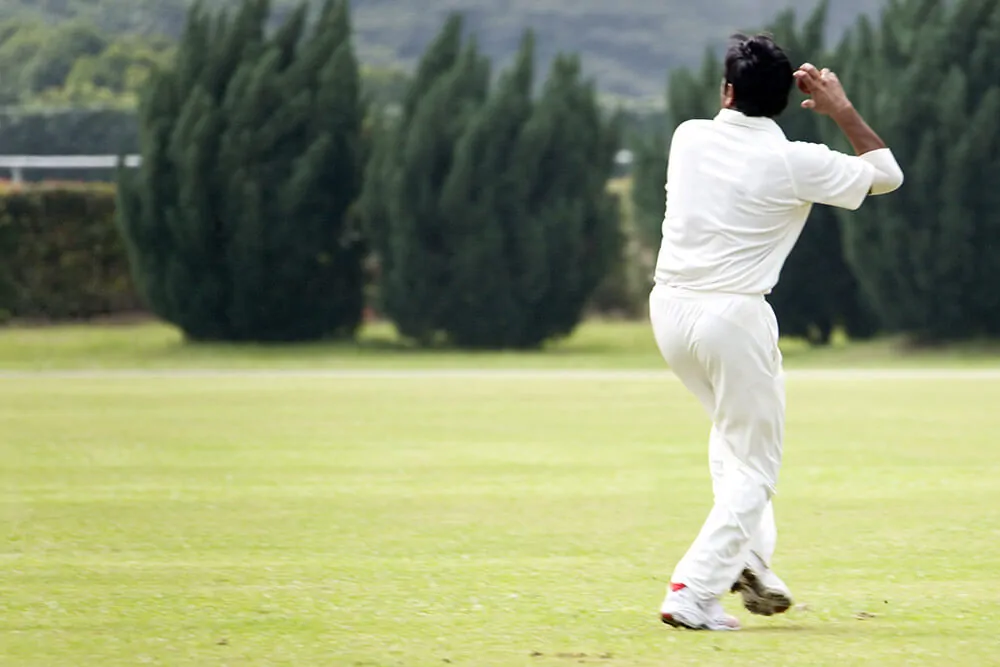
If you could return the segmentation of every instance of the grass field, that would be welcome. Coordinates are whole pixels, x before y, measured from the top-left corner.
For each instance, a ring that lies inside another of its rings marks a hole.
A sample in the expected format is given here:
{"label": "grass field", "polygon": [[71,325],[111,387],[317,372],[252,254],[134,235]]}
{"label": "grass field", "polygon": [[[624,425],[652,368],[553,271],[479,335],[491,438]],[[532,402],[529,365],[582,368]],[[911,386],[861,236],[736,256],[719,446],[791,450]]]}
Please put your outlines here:
{"label": "grass field", "polygon": [[[614,367],[616,357],[598,341],[629,338],[611,325],[591,329],[552,355],[461,357],[443,353],[407,357],[391,348],[227,351],[182,346],[161,328],[0,333],[0,368],[22,371],[0,376],[0,520],[5,536],[0,557],[0,666],[206,665],[389,666],[402,665],[994,665],[1000,662],[995,626],[1000,619],[1000,449],[1000,375],[792,374],[786,459],[777,505],[781,532],[776,566],[802,605],[780,619],[752,618],[728,600],[747,628],[734,634],[687,633],[663,627],[656,614],[671,567],[694,536],[709,507],[705,417],[670,375],[422,374],[417,367]],[[36,368],[200,368],[230,368],[201,374],[34,374]],[[285,374],[279,368],[392,368],[402,358],[415,370],[404,376]],[[636,344],[617,357],[624,368],[654,367],[635,330]],[[114,337],[132,337],[133,348],[115,350]],[[817,366],[835,365],[836,352],[830,352]],[[276,367],[248,374],[238,368]]]}
{"label": "grass field", "polygon": [[[366,326],[357,343],[320,343],[289,347],[285,346],[186,344],[177,329],[151,323],[128,326],[67,326],[48,328],[0,328],[0,371],[83,369],[235,369],[256,368],[307,369],[488,368],[587,368],[663,370],[663,361],[655,347],[648,321],[630,322],[589,322],[570,338],[537,351],[463,353],[446,350],[416,350],[407,348],[387,325]],[[912,350],[892,340],[849,345],[841,340],[828,349],[810,349],[800,341],[791,340],[782,343],[787,366],[836,368],[929,367],[1000,367],[1000,347],[995,344],[968,344],[940,350]]]}

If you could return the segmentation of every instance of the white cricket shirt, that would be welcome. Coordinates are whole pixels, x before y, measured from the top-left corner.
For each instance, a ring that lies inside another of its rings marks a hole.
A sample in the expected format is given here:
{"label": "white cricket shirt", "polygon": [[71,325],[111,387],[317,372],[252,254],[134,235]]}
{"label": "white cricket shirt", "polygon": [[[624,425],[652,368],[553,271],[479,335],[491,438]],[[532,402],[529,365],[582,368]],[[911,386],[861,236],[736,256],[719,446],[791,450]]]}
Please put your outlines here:
{"label": "white cricket shirt", "polygon": [[781,270],[802,231],[814,202],[854,210],[860,207],[872,187],[876,168],[865,159],[830,150],[826,145],[789,141],[777,123],[769,118],[749,117],[735,110],[723,109],[714,120],[692,120],[679,125],[673,137],[668,161],[666,213],[662,228],[663,236],[655,273],[656,284],[696,291],[747,294],[768,294],[778,281]]}

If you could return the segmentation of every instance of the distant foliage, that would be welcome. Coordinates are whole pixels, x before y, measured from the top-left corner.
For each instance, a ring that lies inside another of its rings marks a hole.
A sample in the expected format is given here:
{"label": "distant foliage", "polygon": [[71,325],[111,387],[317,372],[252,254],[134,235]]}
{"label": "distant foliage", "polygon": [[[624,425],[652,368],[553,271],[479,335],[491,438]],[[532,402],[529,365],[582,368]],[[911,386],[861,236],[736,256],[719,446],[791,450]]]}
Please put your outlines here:
{"label": "distant foliage", "polygon": [[[1000,335],[1000,207],[1000,68],[996,67],[1000,44],[1000,3],[995,0],[960,0],[954,3],[914,0],[889,4],[878,27],[861,20],[838,54],[846,87],[856,93],[862,110],[891,146],[908,178],[902,189],[890,196],[873,199],[845,226],[847,256],[864,289],[889,329],[913,333],[929,341]],[[841,140],[830,131],[831,142]]]}
{"label": "distant foliage", "polygon": [[233,17],[214,16],[195,6],[172,68],[154,75],[139,109],[142,169],[120,173],[119,215],[138,285],[152,310],[196,340],[293,341],[352,335],[361,320],[364,251],[351,209],[360,191],[364,156],[359,74],[350,39],[351,30],[346,2],[327,1],[313,30],[305,30],[305,4],[271,35],[264,33],[270,5],[266,0],[248,0]]}
{"label": "distant foliage", "polygon": [[488,87],[489,67],[473,42],[463,43],[459,18],[452,18],[422,59],[395,125],[377,149],[368,172],[364,209],[370,235],[379,258],[382,307],[404,335],[426,345],[441,342],[469,348],[535,347],[574,330],[592,293],[620,255],[617,206],[606,188],[618,142],[617,126],[600,115],[593,88],[582,79],[578,60],[564,56],[556,60],[539,97],[534,97],[534,38],[528,34],[514,63],[491,92]]}
{"label": "distant foliage", "polygon": [[93,105],[128,105],[154,69],[167,64],[173,48],[169,40],[109,35],[88,23],[74,22],[53,26],[30,20],[8,20],[0,23],[0,104]]}
{"label": "distant foliage", "polygon": [[405,336],[429,344],[437,337],[447,300],[442,292],[449,284],[454,253],[450,231],[441,205],[442,191],[454,165],[457,146],[488,94],[490,67],[473,43],[463,44],[461,19],[453,15],[425,54],[403,99],[400,117],[393,121],[383,120],[373,158],[368,167],[363,198],[367,232],[377,256],[379,271],[379,305]]}
{"label": "distant foliage", "polygon": [[138,309],[140,304],[130,276],[124,247],[115,225],[115,190],[109,185],[50,184],[43,187],[9,188],[0,191],[0,320],[8,318],[36,318],[48,320],[77,319]]}
{"label": "distant foliage", "polygon": [[[783,334],[805,338],[815,345],[828,345],[835,330],[841,330],[854,339],[869,338],[877,332],[879,325],[846,260],[841,231],[858,222],[853,214],[839,218],[836,209],[816,204],[799,240],[785,265],[778,284],[769,298],[779,318]],[[823,38],[829,2],[824,0],[815,12],[798,28],[793,11],[786,12],[779,16],[772,28],[776,38],[785,46],[794,63],[821,62],[831,65],[835,58],[826,49]],[[789,108],[781,119],[781,125],[790,140],[823,142],[825,131],[835,127],[832,121],[800,108],[801,95],[794,93]],[[844,145],[845,152],[853,155],[853,150]]]}
{"label": "distant foliage", "polygon": [[[449,12],[458,11],[468,16],[468,29],[479,36],[484,54],[499,62],[507,62],[517,52],[523,29],[530,26],[538,36],[537,57],[544,67],[564,51],[584,54],[589,74],[596,76],[602,91],[628,96],[654,98],[660,95],[665,70],[696,65],[706,46],[720,47],[729,32],[765,24],[790,5],[808,13],[816,3],[785,0],[714,0],[705,3],[688,0],[620,0],[616,2],[581,2],[577,0],[533,0],[529,2],[496,2],[492,0],[384,0],[354,2],[358,28],[357,43],[360,57],[366,63],[412,67],[435,35]],[[108,31],[176,36],[181,33],[189,0],[49,0],[0,0],[0,16],[31,16],[49,21],[77,18],[89,21]],[[861,12],[876,12],[885,0],[838,0],[831,5],[829,29],[837,36]],[[275,24],[294,9],[295,0],[276,0]],[[206,0],[205,8],[238,7],[241,0]]]}

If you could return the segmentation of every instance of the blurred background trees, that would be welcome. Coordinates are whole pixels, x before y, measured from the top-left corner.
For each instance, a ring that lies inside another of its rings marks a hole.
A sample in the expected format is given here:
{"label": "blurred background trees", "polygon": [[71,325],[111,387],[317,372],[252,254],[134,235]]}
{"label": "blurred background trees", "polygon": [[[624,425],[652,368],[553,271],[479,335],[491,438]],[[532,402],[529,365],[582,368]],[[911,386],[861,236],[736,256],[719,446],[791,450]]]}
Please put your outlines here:
{"label": "blurred background trees", "polygon": [[[616,2],[576,2],[565,0],[538,0],[500,3],[490,0],[383,0],[354,3],[356,47],[361,62],[381,68],[412,70],[451,12],[464,14],[468,31],[480,36],[481,53],[505,67],[518,49],[525,26],[531,26],[537,34],[536,57],[546,70],[559,53],[583,53],[588,76],[594,76],[602,93],[618,98],[657,100],[662,96],[663,73],[669,69],[696,65],[707,43],[718,44],[727,30],[757,28],[791,5],[808,12],[814,4],[784,0],[717,0],[695,4],[686,0],[620,0]],[[71,20],[80,20],[110,34],[160,35],[175,39],[182,33],[190,0],[0,0],[0,15],[61,23]],[[839,36],[860,13],[877,13],[884,0],[839,0],[831,5],[827,36]],[[297,0],[274,0],[271,25],[280,25],[298,4]],[[206,10],[237,7],[240,0],[201,0]]]}
{"label": "blurred background trees", "polygon": [[[771,298],[785,333],[826,345],[838,331],[857,339],[888,332],[935,342],[1000,334],[1000,299],[991,286],[997,282],[1000,81],[992,60],[1000,45],[1000,0],[890,0],[858,0],[813,4],[804,12],[783,11],[785,0],[704,5],[638,0],[592,9],[554,0],[505,8],[468,0],[451,17],[424,3],[369,3],[329,24],[335,4],[205,0],[190,13],[184,1],[128,3],[0,1],[8,20],[0,24],[0,142],[6,154],[90,154],[142,152],[143,168],[121,174],[118,212],[139,287],[150,309],[199,338],[288,340],[352,334],[364,309],[387,318],[415,344],[531,348],[568,333],[589,313],[643,316],[664,208],[663,182],[670,135],[679,122],[717,114],[723,45],[730,29],[770,29],[795,60],[821,62],[838,70],[858,108],[890,143],[908,176],[904,189],[848,213],[817,206]],[[847,147],[830,121],[797,109],[798,93],[781,123],[789,138]],[[20,294],[16,309],[0,302],[0,312],[31,311],[31,291],[9,281],[0,294]],[[29,172],[27,178],[108,179],[107,172]],[[91,224],[107,225],[103,212]]]}
{"label": "blurred background trees", "polygon": [[137,171],[119,172],[119,216],[137,283],[152,311],[196,340],[298,341],[353,334],[362,319],[364,249],[352,208],[360,192],[364,159],[358,66],[353,53],[347,3],[328,1],[312,29],[305,30],[305,4],[271,35],[264,32],[269,10],[268,0],[248,0],[233,17],[215,16],[195,10],[180,43],[176,66],[153,75],[139,111],[143,166]]}
{"label": "blurred background trees", "polygon": [[534,36],[526,33],[514,64],[491,90],[489,83],[490,63],[479,52],[475,40],[463,40],[460,18],[452,17],[424,55],[397,120],[383,128],[368,174],[364,210],[380,267],[380,293],[385,311],[404,335],[426,345],[440,340],[467,347],[534,347],[551,338],[569,334],[581,318],[588,299],[620,253],[618,210],[606,189],[618,143],[617,127],[599,109],[593,87],[582,80],[578,59],[566,55],[556,59],[538,98],[533,97],[535,74]]}

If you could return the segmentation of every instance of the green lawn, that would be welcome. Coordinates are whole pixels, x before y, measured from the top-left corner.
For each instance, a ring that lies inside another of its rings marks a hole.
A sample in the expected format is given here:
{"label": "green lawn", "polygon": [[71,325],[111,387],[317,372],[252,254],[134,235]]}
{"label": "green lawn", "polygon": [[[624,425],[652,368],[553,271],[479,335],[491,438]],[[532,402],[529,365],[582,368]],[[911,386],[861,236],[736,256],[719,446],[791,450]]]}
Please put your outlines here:
{"label": "green lawn", "polygon": [[[788,441],[778,506],[781,533],[776,566],[804,606],[779,619],[749,617],[730,599],[747,627],[733,634],[685,633],[660,625],[656,614],[670,569],[694,535],[709,507],[705,417],[671,379],[461,378],[294,377],[275,375],[0,377],[0,522],[5,536],[0,553],[0,666],[212,665],[379,666],[746,665],[998,665],[1000,505],[1000,379],[826,379],[805,375],[790,377]],[[108,342],[120,332],[94,331],[92,339],[55,330],[40,336],[4,333],[0,366],[46,366],[37,340],[45,340],[55,364],[121,366],[292,364],[432,363],[394,353],[314,351],[219,354],[182,348],[162,329],[142,329],[124,352]],[[553,357],[516,357],[517,365],[583,363],[594,343],[572,343]],[[654,364],[640,343],[622,365]],[[94,354],[85,360],[67,355],[69,345]]]}
{"label": "green lawn", "polygon": [[[296,346],[222,345],[194,345],[186,343],[176,329],[158,324],[119,326],[64,326],[48,328],[0,328],[0,370],[87,369],[286,368],[366,369],[371,368],[572,368],[663,369],[663,362],[656,350],[648,322],[588,322],[571,337],[534,352],[486,352],[473,354],[442,350],[415,350],[402,345],[391,328],[385,325],[369,326],[362,332],[357,343],[322,343]],[[1000,347],[993,345],[969,345],[934,351],[903,351],[893,340],[850,345],[841,341],[826,350],[811,350],[799,341],[784,341],[783,347],[788,367],[925,367],[988,366],[1000,368]]]}

